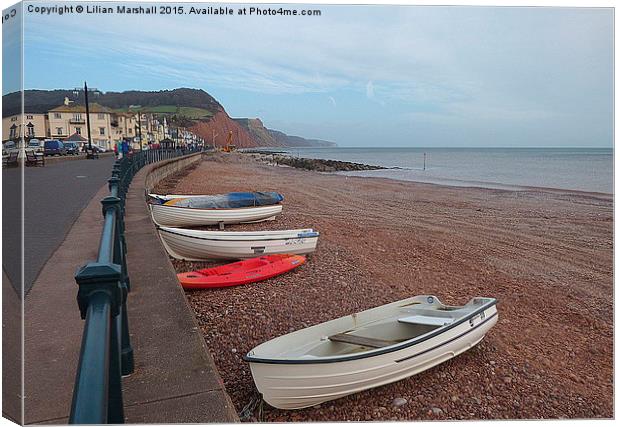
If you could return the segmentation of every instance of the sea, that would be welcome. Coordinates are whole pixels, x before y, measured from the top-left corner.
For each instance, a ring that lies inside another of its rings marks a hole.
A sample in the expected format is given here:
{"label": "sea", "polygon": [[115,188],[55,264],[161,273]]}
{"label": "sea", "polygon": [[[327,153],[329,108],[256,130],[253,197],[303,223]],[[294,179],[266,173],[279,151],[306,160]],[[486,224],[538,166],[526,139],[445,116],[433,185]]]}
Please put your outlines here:
{"label": "sea", "polygon": [[277,149],[297,157],[346,161],[387,167],[392,169],[367,171],[339,172],[344,175],[387,178],[401,180],[456,186],[519,190],[526,190],[532,187],[613,194],[613,148],[347,148],[303,148]]}

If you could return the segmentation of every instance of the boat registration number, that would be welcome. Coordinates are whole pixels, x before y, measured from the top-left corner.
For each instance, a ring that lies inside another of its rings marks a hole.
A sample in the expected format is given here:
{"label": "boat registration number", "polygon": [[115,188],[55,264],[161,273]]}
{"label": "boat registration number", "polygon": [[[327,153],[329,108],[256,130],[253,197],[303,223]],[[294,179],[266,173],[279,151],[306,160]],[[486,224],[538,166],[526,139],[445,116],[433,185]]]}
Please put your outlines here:
{"label": "boat registration number", "polygon": [[285,245],[294,245],[303,244],[305,241],[305,239],[301,238],[297,238],[299,239],[292,239],[286,240]]}

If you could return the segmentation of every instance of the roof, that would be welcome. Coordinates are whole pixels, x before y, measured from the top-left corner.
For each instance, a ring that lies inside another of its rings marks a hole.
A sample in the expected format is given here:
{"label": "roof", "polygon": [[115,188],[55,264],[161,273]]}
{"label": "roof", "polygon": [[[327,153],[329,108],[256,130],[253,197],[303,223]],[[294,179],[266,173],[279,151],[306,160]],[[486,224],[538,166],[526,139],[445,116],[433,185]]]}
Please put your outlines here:
{"label": "roof", "polygon": [[[62,105],[57,107],[50,110],[50,112],[85,112],[86,110],[85,105],[72,104],[70,105]],[[89,103],[89,113],[114,113],[113,110],[96,103]]]}
{"label": "roof", "polygon": [[76,132],[64,140],[64,141],[73,142],[85,142],[88,140]]}
{"label": "roof", "polygon": [[119,111],[115,111],[112,113],[118,116],[121,116],[129,118],[134,118],[138,113],[127,112]]}

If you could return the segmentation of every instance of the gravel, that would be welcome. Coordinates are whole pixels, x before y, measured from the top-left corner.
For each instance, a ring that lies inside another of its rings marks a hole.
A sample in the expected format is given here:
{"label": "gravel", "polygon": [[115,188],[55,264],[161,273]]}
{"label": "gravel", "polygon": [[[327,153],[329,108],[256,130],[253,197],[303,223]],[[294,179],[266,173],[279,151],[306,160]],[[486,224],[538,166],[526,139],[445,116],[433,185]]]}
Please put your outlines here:
{"label": "gravel", "polygon": [[392,402],[392,406],[396,407],[400,407],[407,404],[408,401],[406,399],[402,398],[395,398]]}
{"label": "gravel", "polygon": [[[608,196],[536,190],[518,192],[446,187],[381,179],[357,178],[259,164],[241,154],[213,155],[193,169],[163,182],[156,190],[161,193],[223,193],[231,191],[279,191],[285,195],[283,214],[274,222],[230,226],[231,230],[258,230],[312,227],[322,232],[316,252],[309,256],[307,264],[285,275],[256,284],[211,291],[186,292],[227,390],[240,413],[246,407],[247,421],[330,421],[551,418],[613,418],[613,200]],[[435,294],[446,304],[465,304],[473,295],[498,297],[499,322],[479,345],[453,359],[408,379],[302,410],[286,411],[256,403],[257,394],[248,365],[241,356],[258,344],[288,332],[418,294]],[[173,262],[179,272],[222,264],[211,262]]]}

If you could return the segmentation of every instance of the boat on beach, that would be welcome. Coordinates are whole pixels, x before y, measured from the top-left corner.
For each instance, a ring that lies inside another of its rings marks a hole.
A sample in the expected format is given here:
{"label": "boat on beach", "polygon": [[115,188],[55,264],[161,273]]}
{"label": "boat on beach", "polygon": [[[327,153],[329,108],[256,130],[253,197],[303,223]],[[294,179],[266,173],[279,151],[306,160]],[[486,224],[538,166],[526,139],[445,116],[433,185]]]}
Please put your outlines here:
{"label": "boat on beach", "polygon": [[406,299],[333,320],[278,337],[257,346],[243,357],[249,363],[254,381],[264,400],[272,406],[281,409],[300,409],[407,378],[448,360],[476,345],[497,322],[498,316],[495,298],[475,297],[463,306],[450,306],[442,304],[436,296],[424,295]]}
{"label": "boat on beach", "polygon": [[151,193],[149,195],[152,201],[170,206],[209,209],[242,208],[245,207],[252,207],[274,205],[284,200],[284,196],[276,192],[232,192],[226,194],[204,195],[159,195]]}
{"label": "boat on beach", "polygon": [[277,215],[281,213],[283,208],[280,204],[252,207],[208,209],[185,207],[169,206],[165,204],[149,204],[153,221],[158,225],[172,227],[188,227],[206,225],[249,223],[274,220]]}
{"label": "boat on beach", "polygon": [[306,258],[300,255],[279,254],[275,255],[267,255],[212,268],[177,274],[178,279],[184,289],[206,289],[217,288],[247,284],[265,280],[283,274],[296,268],[302,265],[306,262]]}
{"label": "boat on beach", "polygon": [[262,255],[283,254],[303,255],[315,251],[318,240],[319,233],[312,229],[302,229],[271,231],[237,232],[195,230],[160,226],[158,230],[163,244],[168,253],[174,258],[191,261],[201,261],[207,259],[247,259]]}

